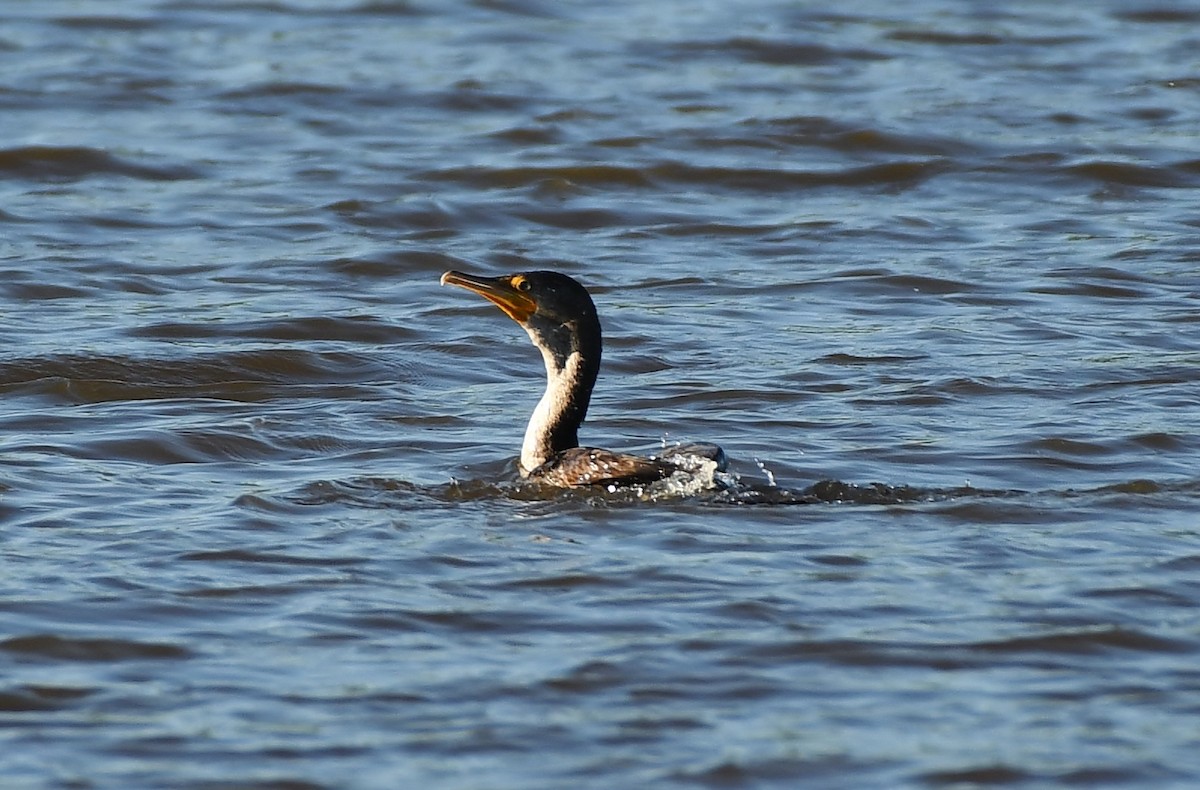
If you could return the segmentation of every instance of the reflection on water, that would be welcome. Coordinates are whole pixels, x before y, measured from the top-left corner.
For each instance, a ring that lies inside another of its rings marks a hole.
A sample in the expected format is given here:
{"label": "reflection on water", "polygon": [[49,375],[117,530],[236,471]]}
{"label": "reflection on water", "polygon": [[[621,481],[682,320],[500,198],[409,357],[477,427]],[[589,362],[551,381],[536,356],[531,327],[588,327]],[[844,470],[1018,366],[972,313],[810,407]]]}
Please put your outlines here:
{"label": "reflection on water", "polygon": [[[1196,783],[1198,495],[1197,154],[1196,11],[1179,4],[969,7],[947,1],[832,9],[770,0],[734,4],[481,2],[214,3],[138,0],[100,8],[62,0],[0,8],[0,341],[0,506],[4,559],[0,583],[0,765],[7,787],[557,787],[1105,785],[1182,788]],[[487,272],[558,268],[588,284],[605,323],[605,361],[581,440],[645,454],[686,441],[717,441],[731,457],[730,473],[641,491],[549,491],[520,482],[513,459],[543,380],[538,356],[492,307],[448,298],[436,285],[443,270]]]}

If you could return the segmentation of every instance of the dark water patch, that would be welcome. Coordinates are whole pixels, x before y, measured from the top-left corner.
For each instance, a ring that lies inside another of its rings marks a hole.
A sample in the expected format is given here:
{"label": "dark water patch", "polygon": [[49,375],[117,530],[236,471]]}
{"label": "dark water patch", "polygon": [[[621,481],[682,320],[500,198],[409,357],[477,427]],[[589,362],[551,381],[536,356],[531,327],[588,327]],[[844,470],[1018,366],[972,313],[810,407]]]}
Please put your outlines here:
{"label": "dark water patch", "polygon": [[815,360],[816,363],[850,367],[867,367],[879,365],[903,365],[920,361],[927,357],[921,356],[905,356],[893,355],[871,356],[862,356],[841,352],[826,355]]}
{"label": "dark water patch", "polygon": [[361,386],[365,381],[390,382],[397,375],[382,364],[348,353],[283,350],[228,353],[201,357],[160,359],[142,358],[62,356],[0,362],[0,393],[35,392],[80,404],[124,400],[168,399],[188,397],[243,401],[266,400],[281,397],[307,397],[330,394],[339,389],[334,385]]}
{"label": "dark water patch", "polygon": [[817,171],[702,166],[681,162],[666,162],[642,168],[591,165],[542,167],[496,168],[478,167],[432,171],[421,174],[423,179],[459,182],[483,189],[512,189],[534,187],[547,180],[560,179],[595,189],[666,187],[673,184],[754,192],[813,189],[827,187],[902,187],[914,185],[945,172],[949,167],[948,161],[937,159],[925,161],[906,161],[844,168],[839,170]]}
{"label": "dark water patch", "polygon": [[385,17],[398,16],[407,17],[424,15],[426,11],[408,0],[368,0],[345,9],[345,13],[372,16],[380,16]]}
{"label": "dark water patch", "polygon": [[303,506],[280,497],[249,493],[240,495],[233,500],[234,507],[245,510],[263,514],[276,515],[298,515],[303,511]]}
{"label": "dark water patch", "polygon": [[301,582],[282,584],[263,584],[232,586],[204,587],[179,591],[175,594],[182,598],[190,598],[204,600],[216,600],[225,599],[251,601],[260,601],[273,598],[288,598],[311,591],[324,583],[320,580],[306,579]]}
{"label": "dark water patch", "polygon": [[868,565],[868,561],[860,557],[836,554],[827,554],[825,555],[813,555],[808,557],[809,561],[822,565],[838,567],[860,567]]}
{"label": "dark water patch", "polygon": [[833,480],[823,480],[811,486],[806,493],[822,502],[834,504],[879,505],[896,505],[927,502],[942,502],[950,500],[993,498],[1000,496],[1017,496],[1024,492],[978,489],[970,486],[942,489],[903,485],[890,485],[882,483],[856,484]]}
{"label": "dark water patch", "polygon": [[723,39],[685,41],[665,44],[661,41],[637,43],[632,50],[640,55],[677,60],[688,60],[705,56],[717,58],[731,57],[743,62],[772,66],[816,66],[847,62],[871,62],[888,60],[892,57],[889,53],[865,48],[839,48],[811,41],[775,39],[743,36]]}
{"label": "dark water patch", "polygon": [[1200,571],[1200,554],[1183,556],[1159,563],[1156,567],[1163,570],[1191,572]]}
{"label": "dark water patch", "polygon": [[192,652],[177,645],[104,638],[63,637],[51,634],[39,634],[26,636],[11,637],[0,642],[0,651],[22,656],[82,662],[112,662],[146,660],[171,660],[189,658]]}
{"label": "dark water patch", "polygon": [[955,33],[932,30],[899,30],[887,33],[886,38],[890,40],[908,43],[927,44],[942,46],[995,46],[1006,42],[1006,38],[998,35],[986,33]]}
{"label": "dark water patch", "polygon": [[677,113],[686,115],[691,114],[722,113],[729,112],[732,108],[726,105],[709,104],[701,103],[680,103],[672,105],[672,110]]}
{"label": "dark water patch", "polygon": [[656,183],[696,185],[750,192],[810,189],[828,187],[905,187],[912,186],[946,172],[951,164],[941,158],[923,161],[906,161],[851,167],[828,171],[802,171],[778,169],[707,167],[680,162],[668,162],[648,168],[649,175]]}
{"label": "dark water patch", "polygon": [[1034,470],[1040,470],[1040,474],[1057,477],[1065,475],[1072,471],[1096,475],[1115,472],[1124,467],[1122,455],[1117,449],[1103,444],[1051,437],[1044,439],[1031,439],[1021,443],[1013,455],[1004,456],[1003,461],[1022,467],[1030,473]]}
{"label": "dark water patch", "polygon": [[63,450],[74,457],[114,461],[120,460],[159,465],[222,462],[272,462],[278,464],[290,459],[334,456],[353,447],[345,438],[308,431],[301,435],[281,435],[275,430],[250,423],[242,423],[230,428],[182,429],[163,431],[133,428],[115,436],[93,436],[76,441],[73,447]]}
{"label": "dark water patch", "polygon": [[269,552],[244,549],[227,549],[190,552],[179,556],[181,561],[226,564],[259,564],[304,567],[309,566],[339,568],[360,566],[366,562],[365,558],[344,558],[324,556],[306,556],[276,552]]}
{"label": "dark water patch", "polygon": [[1165,432],[1156,432],[1145,434],[1137,434],[1126,437],[1122,442],[1131,448],[1147,449],[1158,452],[1175,453],[1183,452],[1195,448],[1200,441],[1200,437],[1179,435]]}
{"label": "dark water patch", "polygon": [[1059,174],[1064,170],[1063,163],[1069,159],[1065,152],[1052,150],[1025,150],[1018,153],[1009,153],[987,159],[975,164],[980,173],[991,173],[1028,178],[1035,176]]}
{"label": "dark water patch", "polygon": [[[1042,492],[1042,496],[1055,498],[1068,502],[1082,501],[1103,508],[1109,512],[1145,512],[1183,507],[1193,507],[1200,496],[1200,481],[1192,479],[1173,479],[1155,480],[1139,478],[1095,487],[1053,489]],[[1128,465],[1135,470],[1141,464],[1136,460]]]}
{"label": "dark water patch", "polygon": [[1117,19],[1139,23],[1158,24],[1177,24],[1200,23],[1200,10],[1183,7],[1164,5],[1160,7],[1151,7],[1133,10],[1116,10],[1111,13]]}
{"label": "dark water patch", "polygon": [[1152,480],[1138,479],[1102,487],[1097,491],[1127,494],[1141,495],[1161,493],[1165,487],[1161,484]]}
{"label": "dark water patch", "polygon": [[561,4],[546,2],[542,0],[470,0],[470,5],[491,12],[496,12],[519,17],[525,17],[543,19],[564,19],[563,8]]}
{"label": "dark water patch", "polygon": [[1171,90],[1179,89],[1186,90],[1200,90],[1200,77],[1179,77],[1181,78],[1163,80],[1157,83],[1159,87]]}
{"label": "dark water patch", "polygon": [[[342,19],[348,17],[378,17],[383,20],[395,17],[402,22],[407,17],[427,17],[427,8],[411,0],[363,0],[344,5],[305,4],[305,2],[259,0],[221,5],[219,17],[242,17],[275,16],[284,19]],[[208,2],[197,2],[193,0],[175,0],[163,5],[168,11],[202,12],[207,19],[215,7]]]}
{"label": "dark water patch", "polygon": [[572,694],[579,693],[593,693],[620,687],[626,684],[629,676],[627,668],[615,663],[606,661],[592,661],[572,668],[569,672],[546,680],[543,684],[545,688],[556,692]]}
{"label": "dark water patch", "polygon": [[286,399],[308,399],[334,397],[372,399],[381,396],[370,387],[329,384],[294,384],[239,380],[228,382],[197,384],[178,384],[56,378],[49,377],[14,385],[0,385],[0,393],[31,396],[73,405],[139,401],[196,399],[248,403],[255,403]]}
{"label": "dark water patch", "polygon": [[[548,210],[540,209],[514,212],[514,215],[530,222],[549,227],[584,231],[616,227],[628,227],[632,218],[629,212],[620,210],[594,209],[573,209],[556,208]],[[636,224],[661,221],[660,218],[647,218]]]}
{"label": "dark water patch", "polygon": [[500,112],[514,112],[527,110],[535,104],[535,99],[529,96],[499,91],[478,80],[469,79],[456,82],[450,90],[439,92],[430,96],[428,101],[443,111],[473,113]]}
{"label": "dark water patch", "polygon": [[[874,407],[896,406],[925,408],[942,407],[955,403],[976,403],[984,398],[1005,398],[1023,394],[1036,394],[1036,389],[1014,385],[1006,380],[992,378],[944,377],[939,376],[918,384],[908,377],[888,378],[876,383],[866,392],[851,398],[849,402],[857,406]],[[846,392],[852,392],[859,388],[851,388]]]}
{"label": "dark water patch", "polygon": [[477,167],[432,171],[421,175],[423,179],[454,181],[485,189],[513,189],[534,186],[548,180],[560,180],[593,188],[643,188],[651,183],[646,172],[639,168],[615,165],[574,165],[567,166],[500,168]]}
{"label": "dark water patch", "polygon": [[127,161],[100,149],[81,147],[25,146],[0,150],[0,176],[34,180],[73,181],[99,175],[115,175],[150,181],[175,181],[199,178],[201,172],[190,166],[151,166]]}
{"label": "dark water patch", "polygon": [[[862,667],[921,667],[942,670],[962,670],[976,666],[977,662],[952,645],[902,645],[866,640],[844,639],[818,640],[801,639],[797,640],[781,640],[768,644],[737,648],[738,662],[751,666],[763,663],[772,664],[801,661],[815,663]],[[725,652],[727,645],[713,645]]]}
{"label": "dark water patch", "polygon": [[93,694],[94,690],[89,688],[67,687],[40,685],[22,685],[0,690],[0,713],[9,712],[17,713],[54,711],[70,707],[75,701],[84,699]]}
{"label": "dark water patch", "polygon": [[1010,496],[989,496],[982,498],[970,498],[935,500],[930,511],[948,523],[975,525],[1043,525],[1047,518],[1047,506],[1019,491],[1013,491]]}
{"label": "dark water patch", "polygon": [[520,501],[523,497],[513,489],[518,478],[515,459],[505,458],[471,465],[467,472],[484,472],[484,478],[466,477],[432,485],[422,485],[390,477],[359,477],[339,480],[329,479],[310,481],[294,490],[277,495],[285,502],[298,507],[342,509],[348,506],[368,510],[394,511],[397,516],[443,510],[448,505],[456,506],[465,503],[512,500]]}
{"label": "dark water patch", "polygon": [[353,315],[348,316],[317,316],[235,322],[222,322],[186,323],[174,322],[144,325],[129,331],[132,336],[156,339],[234,338],[256,340],[333,342],[378,345],[414,340],[418,332],[374,316]]}
{"label": "dark water patch", "polygon": [[359,507],[379,508],[384,509],[411,507],[415,495],[436,495],[438,489],[427,490],[407,481],[389,478],[373,477],[347,480],[320,480],[307,483],[299,490],[286,495],[287,501],[306,507],[352,504]]}
{"label": "dark water patch", "polygon": [[738,224],[698,220],[693,218],[686,221],[658,225],[654,227],[630,232],[631,237],[643,236],[688,237],[702,237],[707,238],[722,237],[739,238],[737,237],[756,238],[778,229],[777,228],[750,223]]}
{"label": "dark water patch", "polygon": [[491,133],[490,137],[511,144],[522,147],[527,146],[543,146],[563,142],[563,136],[560,130],[552,127],[542,126],[537,127],[529,126],[519,126]]}
{"label": "dark water patch", "polygon": [[602,148],[629,149],[645,147],[651,147],[658,142],[659,138],[652,136],[619,135],[598,138],[591,141],[591,145]]}
{"label": "dark water patch", "polygon": [[1190,610],[1196,607],[1196,597],[1153,587],[1112,587],[1081,591],[1080,595],[1089,598],[1118,601],[1127,606],[1140,610],[1145,607],[1166,606]]}
{"label": "dark water patch", "polygon": [[1046,453],[1056,455],[1078,457],[1094,457],[1112,455],[1116,450],[1106,443],[1085,441],[1064,437],[1046,437],[1027,441],[1021,446],[1025,451],[1036,454]]}
{"label": "dark water patch", "polygon": [[1068,126],[1077,126],[1091,121],[1086,116],[1070,112],[1055,112],[1047,115],[1046,118],[1053,123]]}
{"label": "dark water patch", "polygon": [[1167,785],[1186,778],[1185,774],[1151,765],[1132,767],[1095,766],[1066,771],[1035,771],[999,763],[964,768],[923,773],[918,777],[921,781],[934,787],[971,788],[997,786],[1074,786],[1090,788],[1108,786],[1130,786],[1142,784],[1153,786],[1163,783]]}
{"label": "dark water patch", "polygon": [[988,286],[978,283],[968,281],[909,274],[888,274],[880,276],[864,278],[892,289],[944,296],[979,292],[989,290]]}
{"label": "dark water patch", "polygon": [[[179,790],[332,790],[336,785],[324,784],[305,779],[282,778],[278,779],[264,779],[248,776],[244,778],[232,778],[224,780],[210,780],[188,781],[178,784]],[[284,753],[288,750],[272,750],[272,753],[263,756],[290,759],[297,759],[303,755],[294,752],[290,754]],[[331,759],[343,758],[354,755],[358,750],[352,750],[349,754],[345,753],[326,755]],[[307,756],[315,756],[306,751]]]}
{"label": "dark water patch", "polygon": [[468,479],[459,480],[455,479],[443,489],[444,495],[449,502],[478,502],[492,500],[506,495],[506,489],[494,482],[488,480]]}
{"label": "dark water patch", "polygon": [[1047,271],[1044,276],[1055,279],[1076,281],[1086,279],[1107,283],[1140,284],[1148,285],[1153,284],[1162,284],[1160,280],[1130,269],[1107,266],[1087,266],[1085,267],[1058,268]]}
{"label": "dark water patch", "polygon": [[[1163,655],[1187,655],[1197,652],[1197,646],[1189,641],[1166,638],[1135,630],[1116,627],[1105,627],[985,641],[956,643],[896,643],[866,640],[785,640],[762,645],[735,646],[740,661],[754,666],[762,662],[801,661],[851,666],[884,667],[923,667],[945,671],[964,671],[1001,664],[1064,666],[1081,656],[1102,656],[1120,653]],[[717,642],[711,648],[725,652],[732,646]]]}
{"label": "dark water patch", "polygon": [[586,589],[601,589],[627,586],[615,578],[593,574],[574,573],[517,580],[501,586],[508,589],[525,589],[562,591]]}
{"label": "dark water patch", "polygon": [[[401,105],[428,111],[447,101],[448,92],[425,93],[407,90],[399,85],[366,83],[343,84],[322,82],[318,79],[311,81],[267,80],[222,91],[214,96],[223,113],[240,117],[277,118],[281,116],[301,116],[306,127],[326,136],[337,136],[354,127],[351,120],[355,115],[379,112],[383,109]],[[311,169],[296,171],[318,180],[337,177],[339,171],[322,162],[314,162]]]}
{"label": "dark water patch", "polygon": [[[501,609],[473,610],[456,608],[443,610],[401,610],[396,614],[408,621],[406,630],[423,631],[429,629],[463,634],[508,633],[527,633],[546,628],[554,628],[564,631],[570,630],[570,626],[552,615],[529,608],[519,611],[506,611]],[[580,625],[578,630],[583,630],[584,626]]]}
{"label": "dark water patch", "polygon": [[343,95],[346,91],[342,86],[316,83],[294,82],[266,82],[230,90],[219,95],[221,99],[257,99],[275,97],[282,97],[290,99],[307,96]]}
{"label": "dark water patch", "polygon": [[962,158],[976,152],[976,147],[962,141],[948,138],[938,138],[928,134],[908,135],[892,131],[850,124],[822,116],[795,116],[765,119],[752,119],[742,122],[741,126],[754,135],[782,147],[799,147],[818,146],[854,154],[869,153],[884,153],[928,157],[947,157]]}
{"label": "dark water patch", "polygon": [[1040,654],[1063,655],[1094,655],[1107,653],[1115,650],[1157,654],[1189,654],[1197,651],[1197,644],[1179,639],[1169,639],[1141,631],[1118,627],[1081,630],[1033,636],[1023,636],[1000,640],[981,642],[970,645],[970,649],[987,654]]}
{"label": "dark water patch", "polygon": [[89,31],[110,31],[143,32],[155,29],[160,26],[160,20],[151,18],[111,15],[97,16],[69,16],[59,17],[53,20],[54,24],[67,29]]}
{"label": "dark water patch", "polygon": [[239,0],[219,5],[219,13],[215,13],[213,4],[199,0],[170,0],[160,5],[165,11],[186,12],[197,12],[207,24],[224,21],[232,21],[235,26],[241,24],[243,18],[262,17],[277,24],[279,20],[291,18],[330,18],[341,19],[349,15],[388,17],[423,16],[427,11],[418,3],[411,0],[363,0],[357,3],[332,5],[299,3],[288,0]]}
{"label": "dark water patch", "polygon": [[872,768],[883,768],[879,766],[856,764],[841,757],[811,758],[793,757],[759,758],[746,757],[738,759],[721,757],[697,768],[673,771],[670,775],[672,779],[692,785],[714,788],[740,788],[750,786],[760,786],[762,782],[790,784],[829,781],[831,786],[836,785],[838,779],[851,773],[859,777],[869,776]]}
{"label": "dark water patch", "polygon": [[503,499],[562,506],[581,505],[588,509],[655,507],[674,502],[717,507],[824,505],[878,506],[982,500],[1023,495],[1021,491],[979,489],[974,487],[936,488],[878,483],[860,484],[826,479],[803,489],[795,489],[740,475],[718,480],[709,488],[683,487],[677,490],[638,486],[609,490],[602,488],[561,489],[519,479],[512,473],[493,482],[475,480],[454,482],[436,495],[465,501]]}
{"label": "dark water patch", "polygon": [[[1186,384],[1195,384],[1200,381],[1200,371],[1193,367],[1178,367],[1170,365],[1158,366],[1151,365],[1148,370],[1134,367],[1128,371],[1127,377],[1123,377],[1114,372],[1100,380],[1083,381],[1079,385],[1080,390],[1091,393],[1120,392],[1128,390],[1150,390],[1163,387],[1172,388],[1177,385]],[[1178,405],[1194,405],[1195,401],[1192,392],[1180,394]]]}
{"label": "dark water patch", "polygon": [[1039,778],[1024,770],[1001,764],[991,764],[991,765],[943,771],[927,772],[920,777],[923,782],[936,786],[972,787],[1016,785],[1024,784]]}
{"label": "dark water patch", "polygon": [[1177,115],[1178,111],[1172,108],[1162,107],[1143,107],[1131,109],[1125,112],[1125,116],[1135,120],[1156,124],[1163,122]]}
{"label": "dark water patch", "polygon": [[144,430],[134,430],[132,434],[113,437],[91,437],[78,443],[72,452],[77,457],[98,460],[125,460],[154,465],[191,464],[215,460],[255,460],[278,457],[278,452],[268,443],[252,437],[231,433],[215,434],[211,432],[200,438],[172,432]]}
{"label": "dark water patch", "polygon": [[0,286],[7,297],[13,300],[26,301],[48,301],[74,299],[83,299],[95,295],[97,289],[79,286],[70,286],[59,283],[9,281]]}
{"label": "dark water patch", "polygon": [[888,40],[912,44],[928,45],[942,47],[996,47],[1004,45],[1015,45],[1031,47],[1068,47],[1072,45],[1085,44],[1092,40],[1090,36],[1077,34],[1021,35],[1010,32],[999,34],[987,32],[955,32],[939,30],[926,30],[906,29],[891,32],[885,36]]}
{"label": "dark water patch", "polygon": [[1159,166],[1102,160],[1061,167],[1062,172],[1072,175],[1114,186],[1174,188],[1192,188],[1200,185],[1200,181],[1191,172],[1186,163]]}
{"label": "dark water patch", "polygon": [[[163,295],[174,291],[173,285],[158,272],[137,272],[138,266],[113,260],[90,268],[88,272],[74,271],[72,278],[74,285],[64,285],[64,274],[57,262],[43,262],[42,267],[16,266],[0,271],[0,294],[15,302],[102,298],[117,293],[149,295]],[[79,222],[86,225],[95,222],[93,217],[80,217]],[[64,260],[63,268],[79,268]]]}
{"label": "dark water patch", "polygon": [[[387,100],[377,92],[363,88],[349,88],[340,85],[309,82],[269,80],[224,91],[215,96],[225,112],[268,118],[275,117],[285,113],[295,113],[299,106],[311,112],[319,111],[336,117],[337,113],[349,110],[367,110],[381,105]],[[411,97],[403,97],[397,94],[392,97],[398,101],[411,101]],[[314,121],[314,126],[325,127],[325,123]]]}

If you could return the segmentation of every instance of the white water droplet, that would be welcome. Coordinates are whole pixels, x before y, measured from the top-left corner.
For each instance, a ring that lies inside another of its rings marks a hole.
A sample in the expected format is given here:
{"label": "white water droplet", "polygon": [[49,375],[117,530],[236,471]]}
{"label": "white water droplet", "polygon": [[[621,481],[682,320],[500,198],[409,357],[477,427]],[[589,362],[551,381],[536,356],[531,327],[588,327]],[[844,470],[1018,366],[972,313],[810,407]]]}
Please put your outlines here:
{"label": "white water droplet", "polygon": [[768,469],[762,461],[757,458],[753,458],[758,468],[766,475],[769,487],[776,487],[776,480],[772,471]]}

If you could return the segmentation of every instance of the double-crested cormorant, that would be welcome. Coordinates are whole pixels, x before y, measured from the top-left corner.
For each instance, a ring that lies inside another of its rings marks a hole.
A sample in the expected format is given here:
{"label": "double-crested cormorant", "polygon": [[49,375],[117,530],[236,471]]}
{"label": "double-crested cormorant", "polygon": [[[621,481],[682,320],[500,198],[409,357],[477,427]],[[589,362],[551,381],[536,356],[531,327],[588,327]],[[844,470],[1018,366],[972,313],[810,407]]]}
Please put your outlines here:
{"label": "double-crested cormorant", "polygon": [[554,271],[532,271],[491,278],[478,277],[450,270],[442,275],[440,283],[460,286],[487,298],[523,327],[543,356],[547,377],[547,388],[532,414],[525,433],[519,464],[521,476],[559,487],[599,485],[634,485],[663,479],[679,468],[688,468],[687,457],[698,455],[716,462],[718,469],[725,469],[724,451],[714,445],[688,445],[666,453],[660,458],[647,458],[579,445],[577,432],[585,417],[599,369],[602,346],[601,328],[595,306],[587,290],[571,277]]}

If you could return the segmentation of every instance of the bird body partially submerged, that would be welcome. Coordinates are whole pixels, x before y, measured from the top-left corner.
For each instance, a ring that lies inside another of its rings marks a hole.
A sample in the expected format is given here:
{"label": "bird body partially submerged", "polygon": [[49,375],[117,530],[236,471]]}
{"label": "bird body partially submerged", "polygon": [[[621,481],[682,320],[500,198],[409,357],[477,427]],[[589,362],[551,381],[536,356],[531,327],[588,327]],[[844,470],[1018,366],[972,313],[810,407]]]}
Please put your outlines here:
{"label": "bird body partially submerged", "polygon": [[[572,277],[553,271],[533,271],[492,278],[478,277],[450,270],[441,276],[441,283],[460,286],[487,298],[523,327],[544,358],[547,386],[529,421],[522,446],[519,466],[522,476],[559,487],[630,485],[649,483],[666,477],[681,467],[667,457],[649,458],[579,446],[578,429],[585,418],[598,372],[602,350],[602,331],[595,306],[586,289]],[[719,447],[703,444],[704,451],[724,469],[724,456]]]}

